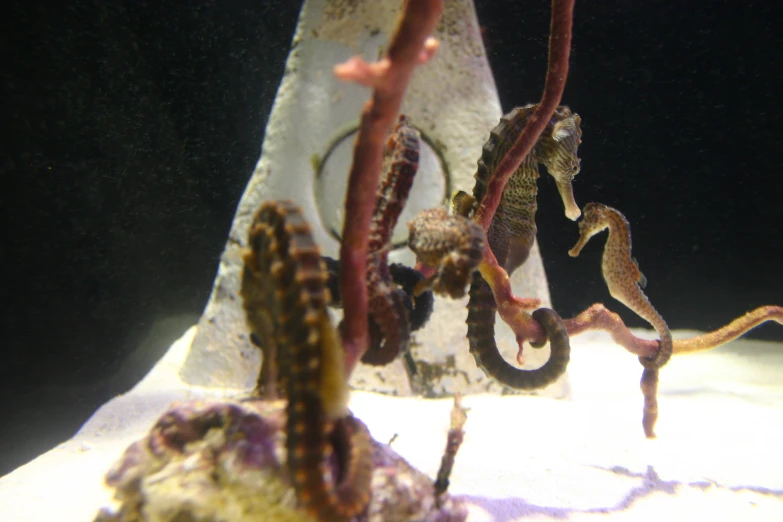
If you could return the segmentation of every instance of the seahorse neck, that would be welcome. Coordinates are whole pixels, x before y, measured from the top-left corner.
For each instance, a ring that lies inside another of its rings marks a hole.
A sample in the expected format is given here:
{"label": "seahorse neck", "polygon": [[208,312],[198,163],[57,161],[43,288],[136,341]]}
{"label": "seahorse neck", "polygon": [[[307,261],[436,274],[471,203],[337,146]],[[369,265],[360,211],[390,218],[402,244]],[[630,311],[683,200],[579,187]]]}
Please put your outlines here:
{"label": "seahorse neck", "polygon": [[610,215],[604,217],[604,224],[608,231],[608,234],[605,251],[614,250],[618,248],[625,249],[630,253],[630,242],[631,240],[629,231],[626,223],[622,222],[619,216]]}

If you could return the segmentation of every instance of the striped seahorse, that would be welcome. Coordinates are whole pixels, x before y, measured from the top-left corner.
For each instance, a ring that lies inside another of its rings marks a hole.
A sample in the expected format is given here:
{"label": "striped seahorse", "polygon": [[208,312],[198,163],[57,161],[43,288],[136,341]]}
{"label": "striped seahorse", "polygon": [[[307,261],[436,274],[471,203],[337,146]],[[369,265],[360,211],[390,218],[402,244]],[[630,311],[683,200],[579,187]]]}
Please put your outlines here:
{"label": "striped seahorse", "polygon": [[642,290],[646,285],[646,279],[639,269],[637,261],[631,255],[631,238],[630,225],[622,213],[615,209],[599,203],[590,202],[584,208],[584,215],[579,224],[580,236],[577,242],[569,252],[569,256],[576,257],[591,237],[607,228],[608,235],[602,258],[602,273],[611,296],[622,303],[653,326],[659,335],[659,350],[653,358],[639,357],[644,369],[640,385],[645,399],[643,414],[643,427],[648,438],[655,438],[654,427],[658,415],[657,396],[658,370],[668,362],[672,355],[673,343],[670,331],[664,319],[652,305]]}
{"label": "striped seahorse", "polygon": [[[559,106],[531,152],[509,179],[487,234],[489,246],[500,264],[510,274],[527,260],[536,236],[536,225],[538,164],[543,164],[556,183],[568,218],[575,220],[580,216],[580,211],[574,200],[571,182],[580,169],[580,161],[576,153],[581,140],[581,118],[565,106]],[[479,273],[474,273],[469,295],[467,324],[470,349],[479,367],[488,375],[510,388],[526,390],[538,389],[552,383],[565,371],[570,355],[569,341],[561,322],[553,311],[540,312],[551,346],[551,356],[547,363],[539,369],[527,371],[513,366],[504,360],[498,350],[494,336],[494,326],[497,307],[491,288]],[[535,104],[516,108],[501,118],[500,123],[492,130],[479,159],[472,197],[463,192],[456,193],[453,201],[454,213],[469,217],[478,208],[486,194],[488,184],[498,165],[534,113]]]}
{"label": "striped seahorse", "polygon": [[372,467],[370,438],[365,426],[347,411],[348,390],[343,367],[343,350],[337,333],[331,324],[326,308],[330,295],[325,286],[327,275],[319,249],[312,239],[311,230],[297,206],[290,202],[264,202],[255,216],[249,231],[249,248],[245,254],[241,291],[247,323],[251,332],[260,342],[263,352],[263,364],[258,386],[268,395],[284,392],[287,399],[286,441],[287,465],[299,503],[320,522],[343,522],[360,513],[369,502]]}
{"label": "striped seahorse", "polygon": [[410,302],[404,291],[398,288],[393,279],[388,262],[388,255],[391,244],[391,235],[406,202],[418,167],[420,148],[419,134],[404,115],[400,115],[398,123],[387,140],[383,167],[369,234],[368,253],[366,266],[368,302],[368,312],[371,320],[377,328],[382,339],[374,338],[362,358],[363,363],[375,365],[384,365],[390,363],[401,353],[407,351],[411,332],[411,324],[406,302]]}

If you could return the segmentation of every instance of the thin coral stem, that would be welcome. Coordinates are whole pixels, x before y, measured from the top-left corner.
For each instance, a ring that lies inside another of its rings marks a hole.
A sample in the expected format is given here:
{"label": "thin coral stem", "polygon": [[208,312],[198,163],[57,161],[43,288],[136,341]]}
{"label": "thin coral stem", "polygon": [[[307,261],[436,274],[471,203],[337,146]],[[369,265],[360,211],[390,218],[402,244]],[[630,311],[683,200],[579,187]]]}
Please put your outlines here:
{"label": "thin coral stem", "polygon": [[[641,339],[633,335],[617,314],[610,311],[601,304],[595,304],[575,317],[564,321],[569,336],[577,335],[589,330],[604,330],[609,332],[614,342],[625,348],[630,352],[643,357],[652,357],[657,353],[659,341]],[[717,330],[692,338],[675,340],[673,344],[673,354],[680,354],[709,350],[730,342],[766,321],[774,321],[783,325],[783,307],[777,306],[763,306],[757,308]]]}
{"label": "thin coral stem", "polygon": [[464,439],[464,425],[467,419],[467,409],[462,408],[461,397],[458,392],[454,398],[454,403],[451,412],[451,419],[450,428],[447,437],[447,442],[434,485],[435,496],[438,507],[442,496],[447,490],[450,482],[449,478],[452,471],[456,455]]}
{"label": "thin coral stem", "polygon": [[648,357],[657,354],[658,340],[643,340],[633,335],[623,322],[619,315],[606,308],[601,303],[596,303],[572,319],[563,319],[569,336],[573,336],[591,330],[604,330],[610,333],[613,341],[635,355]]}
{"label": "thin coral stem", "polygon": [[[549,60],[543,96],[534,113],[529,119],[522,132],[498,165],[487,187],[487,192],[478,209],[475,218],[486,233],[497,209],[504,189],[510,177],[530,152],[560,103],[567,79],[573,21],[574,0],[553,0],[549,46]],[[525,311],[539,305],[540,301],[532,299],[520,299],[513,295],[508,274],[499,264],[491,248],[486,248],[480,267],[481,274],[491,287],[501,318],[513,329],[521,350],[523,340],[541,342],[545,337],[544,329]]]}
{"label": "thin coral stem", "polygon": [[356,57],[334,68],[334,72],[339,78],[372,86],[374,90],[372,97],[363,108],[360,127],[356,140],[346,196],[346,209],[340,254],[340,285],[345,314],[344,327],[342,332],[346,355],[346,370],[349,374],[368,347],[368,302],[365,279],[369,232],[380,173],[384,143],[399,111],[403,96],[415,66],[432,57],[438,46],[428,37],[433,32],[442,12],[442,0],[406,0],[399,23],[394,32],[385,57],[377,64],[369,64]]}
{"label": "thin coral stem", "polygon": [[783,307],[769,305],[757,308],[736,319],[718,330],[693,338],[674,341],[673,353],[678,354],[690,353],[709,350],[734,340],[753,328],[767,321],[773,321],[783,325]]}
{"label": "thin coral stem", "polygon": [[515,296],[512,290],[509,276],[503,268],[499,266],[496,258],[489,248],[485,248],[483,258],[479,266],[479,271],[491,288],[498,307],[498,312],[502,320],[510,326],[515,335],[521,351],[523,342],[527,341],[538,344],[546,340],[546,333],[544,328],[526,312],[540,306],[540,298],[520,298]]}

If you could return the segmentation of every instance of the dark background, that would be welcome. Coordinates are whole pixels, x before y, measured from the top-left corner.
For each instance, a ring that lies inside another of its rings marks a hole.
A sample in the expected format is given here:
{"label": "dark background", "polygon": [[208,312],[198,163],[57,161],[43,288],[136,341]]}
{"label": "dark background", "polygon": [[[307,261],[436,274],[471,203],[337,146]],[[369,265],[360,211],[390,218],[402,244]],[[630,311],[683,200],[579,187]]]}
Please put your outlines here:
{"label": "dark background", "polygon": [[[255,164],[296,21],[298,1],[97,1],[54,4],[12,1],[2,15],[2,139],[0,146],[3,300],[0,329],[0,475],[72,435],[96,407],[139,380],[160,353],[198,317],[206,301],[236,205]],[[761,304],[783,304],[780,168],[783,41],[779,3],[693,0],[685,10],[679,2],[577,1],[571,72],[564,101],[583,117],[582,171],[574,185],[579,204],[597,200],[623,210],[633,226],[635,256],[649,282],[646,292],[672,328],[712,329]],[[476,1],[504,110],[539,99],[545,69],[549,11],[546,1]],[[592,241],[576,261],[566,254],[577,238],[577,227],[566,219],[551,179],[542,176],[538,232],[556,308],[566,317],[602,300],[633,326],[646,326],[609,297],[599,272],[602,239]],[[769,325],[752,332],[755,338],[783,340],[783,326]]]}

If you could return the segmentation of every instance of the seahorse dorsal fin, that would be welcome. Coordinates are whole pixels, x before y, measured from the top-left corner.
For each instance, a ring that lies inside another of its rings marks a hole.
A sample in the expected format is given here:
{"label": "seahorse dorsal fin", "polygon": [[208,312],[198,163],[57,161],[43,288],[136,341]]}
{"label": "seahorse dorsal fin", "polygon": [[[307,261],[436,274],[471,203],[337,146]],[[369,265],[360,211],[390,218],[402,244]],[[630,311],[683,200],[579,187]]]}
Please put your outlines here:
{"label": "seahorse dorsal fin", "polygon": [[644,289],[645,288],[647,284],[647,280],[643,273],[639,270],[639,265],[637,260],[633,257],[631,259],[636,267],[638,272],[638,276],[637,283],[639,284],[640,288]]}
{"label": "seahorse dorsal fin", "polygon": [[459,189],[452,198],[452,210],[455,215],[461,215],[467,217],[471,216],[476,207],[476,199],[471,195]]}

